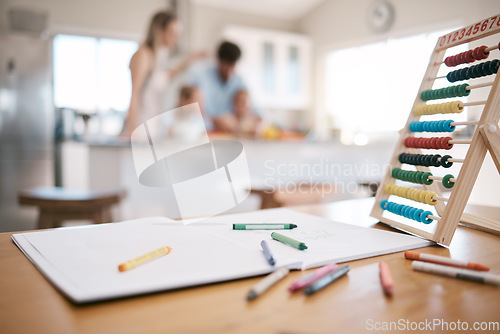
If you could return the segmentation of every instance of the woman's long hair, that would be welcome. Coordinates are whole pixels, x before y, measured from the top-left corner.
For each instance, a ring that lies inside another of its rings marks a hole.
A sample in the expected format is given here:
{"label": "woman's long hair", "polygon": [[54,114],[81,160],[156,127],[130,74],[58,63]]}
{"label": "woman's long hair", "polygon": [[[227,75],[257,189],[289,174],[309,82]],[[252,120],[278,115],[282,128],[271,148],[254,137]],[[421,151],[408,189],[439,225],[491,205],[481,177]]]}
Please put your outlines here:
{"label": "woman's long hair", "polygon": [[145,41],[144,42],[145,45],[155,51],[158,41],[158,36],[159,32],[164,30],[168,25],[171,22],[177,19],[175,15],[168,11],[162,11],[154,15],[150,23]]}

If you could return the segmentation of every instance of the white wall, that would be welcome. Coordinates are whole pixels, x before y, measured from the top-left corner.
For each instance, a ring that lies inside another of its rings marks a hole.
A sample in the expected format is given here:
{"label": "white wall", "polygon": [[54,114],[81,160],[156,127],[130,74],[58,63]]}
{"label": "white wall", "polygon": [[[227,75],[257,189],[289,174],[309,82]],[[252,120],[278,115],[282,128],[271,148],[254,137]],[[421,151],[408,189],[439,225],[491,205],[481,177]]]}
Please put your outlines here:
{"label": "white wall", "polygon": [[251,14],[235,12],[218,8],[210,7],[193,3],[191,9],[191,29],[190,36],[192,49],[206,49],[212,53],[220,40],[222,29],[228,25],[238,25],[266,29],[270,29],[281,30],[291,32],[297,32],[297,27],[296,22],[271,18],[259,16]]}
{"label": "white wall", "polygon": [[459,26],[466,25],[496,14],[500,12],[500,1],[496,0],[407,0],[391,1],[395,9],[396,16],[394,24],[390,32],[386,34],[379,35],[370,31],[366,23],[366,11],[373,0],[327,0],[304,16],[298,23],[299,30],[310,35],[316,50],[329,46],[348,44],[364,43],[371,40],[379,40],[391,36],[397,36],[407,33],[415,33],[432,30],[437,27],[442,27],[450,24],[455,24]]}

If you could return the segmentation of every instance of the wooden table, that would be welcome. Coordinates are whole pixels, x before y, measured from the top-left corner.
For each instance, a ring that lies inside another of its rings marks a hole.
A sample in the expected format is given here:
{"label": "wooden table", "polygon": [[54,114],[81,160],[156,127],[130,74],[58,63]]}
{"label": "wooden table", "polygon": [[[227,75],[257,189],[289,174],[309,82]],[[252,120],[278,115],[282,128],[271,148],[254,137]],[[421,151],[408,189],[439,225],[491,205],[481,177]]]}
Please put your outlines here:
{"label": "wooden table", "polygon": [[[401,252],[383,256],[350,262],[351,270],[348,275],[315,295],[307,297],[301,293],[291,294],[286,290],[290,283],[308,272],[293,272],[270,290],[249,304],[245,299],[247,292],[260,278],[247,279],[80,306],[73,304],[58,293],[19,250],[10,239],[11,233],[1,233],[0,238],[0,333],[121,333],[369,333],[386,333],[390,330],[375,330],[394,321],[396,325],[424,326],[425,322],[444,321],[450,326],[468,324],[468,333],[499,332],[500,328],[490,331],[471,330],[475,322],[485,322],[482,326],[500,326],[500,288],[473,282],[454,279],[412,271],[410,260],[405,260]],[[449,249],[434,245],[421,250],[429,253],[480,262],[500,273],[500,237],[460,226]],[[368,216],[373,199],[366,199],[300,207],[297,210],[359,225],[386,228]],[[377,265],[378,261],[386,261],[391,269],[395,284],[395,294],[392,299],[385,297],[380,286]],[[458,332],[438,326],[434,328],[436,333]],[[488,213],[500,219],[500,209],[490,209]],[[417,329],[413,327],[414,333],[431,332],[430,327]],[[402,328],[395,328],[394,333],[403,332]]]}

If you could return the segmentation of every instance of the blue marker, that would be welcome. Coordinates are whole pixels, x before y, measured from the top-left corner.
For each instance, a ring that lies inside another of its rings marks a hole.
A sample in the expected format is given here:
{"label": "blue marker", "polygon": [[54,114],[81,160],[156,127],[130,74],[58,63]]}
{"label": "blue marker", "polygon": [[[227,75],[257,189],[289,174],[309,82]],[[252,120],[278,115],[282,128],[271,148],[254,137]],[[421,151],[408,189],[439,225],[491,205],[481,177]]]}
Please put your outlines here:
{"label": "blue marker", "polygon": [[274,266],[276,262],[266,241],[264,240],[262,240],[261,245],[263,249],[263,251],[267,261],[268,261],[270,265]]}

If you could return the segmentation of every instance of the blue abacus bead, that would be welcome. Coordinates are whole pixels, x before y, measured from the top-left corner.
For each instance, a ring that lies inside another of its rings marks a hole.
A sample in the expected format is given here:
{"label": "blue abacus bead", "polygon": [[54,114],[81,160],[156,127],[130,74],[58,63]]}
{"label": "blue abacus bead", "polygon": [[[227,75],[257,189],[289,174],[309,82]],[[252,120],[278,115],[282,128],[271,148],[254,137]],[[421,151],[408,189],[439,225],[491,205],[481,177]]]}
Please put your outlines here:
{"label": "blue abacus bead", "polygon": [[411,216],[410,214],[412,207],[408,206],[404,206],[402,212],[403,216],[407,218],[410,218]]}
{"label": "blue abacus bead", "polygon": [[434,132],[441,132],[445,131],[442,129],[444,128],[443,125],[444,122],[442,120],[440,121],[436,121],[436,129],[435,129],[436,131]]}
{"label": "blue abacus bead", "polygon": [[425,224],[429,224],[433,222],[433,219],[427,217],[430,215],[432,215],[432,212],[430,211],[425,211],[421,214],[420,218],[422,219],[420,221]]}
{"label": "blue abacus bead", "polygon": [[425,130],[427,132],[432,132],[433,124],[433,122],[431,121],[427,122],[426,121]]}
{"label": "blue abacus bead", "polygon": [[421,209],[417,209],[414,213],[413,220],[415,220],[419,222],[421,222],[421,218],[420,218],[422,213],[425,211]]}
{"label": "blue abacus bead", "polygon": [[445,124],[444,128],[445,130],[443,131],[449,132],[453,132],[455,130],[456,126],[453,125],[452,127],[451,123],[455,122],[452,120],[446,120],[444,124]]}
{"label": "blue abacus bead", "polygon": [[441,122],[443,121],[434,121],[433,123],[434,127],[433,132],[442,132],[441,128],[442,128]]}
{"label": "blue abacus bead", "polygon": [[418,132],[418,124],[419,122],[414,121],[416,122],[411,122],[409,128],[410,131],[413,132]]}
{"label": "blue abacus bead", "polygon": [[384,210],[385,210],[388,202],[388,200],[382,200],[380,203],[381,208]]}
{"label": "blue abacus bead", "polygon": [[413,219],[415,213],[418,209],[414,207],[410,207],[410,211],[409,209],[407,213],[408,213],[408,214],[407,218],[412,219]]}

